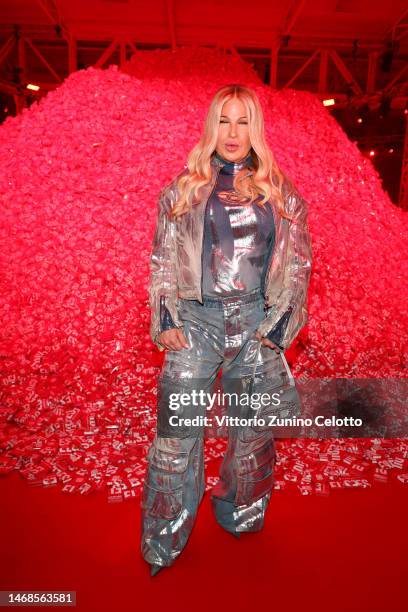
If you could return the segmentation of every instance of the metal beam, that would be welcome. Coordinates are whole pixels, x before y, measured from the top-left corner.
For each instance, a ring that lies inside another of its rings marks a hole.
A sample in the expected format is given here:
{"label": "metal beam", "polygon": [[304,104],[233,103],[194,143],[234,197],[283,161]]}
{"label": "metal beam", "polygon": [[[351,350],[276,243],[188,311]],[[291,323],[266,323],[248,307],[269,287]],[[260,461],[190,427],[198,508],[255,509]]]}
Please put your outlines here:
{"label": "metal beam", "polygon": [[98,68],[102,67],[105,62],[115,51],[117,46],[120,42],[116,37],[104,51],[98,60],[94,63],[94,67]]}
{"label": "metal beam", "polygon": [[408,23],[401,23],[404,18],[408,15],[408,9],[405,9],[398,19],[397,19],[391,27],[386,31],[386,35],[391,35],[391,39],[394,40],[401,40],[402,37],[406,35],[406,31],[402,36],[397,36],[397,29],[400,28],[407,28],[408,24]]}
{"label": "metal beam", "polygon": [[174,6],[174,0],[166,0],[166,4],[167,16],[169,24],[170,31],[171,47],[173,51],[177,48],[176,35],[175,27]]}
{"label": "metal beam", "polygon": [[279,43],[275,42],[271,49],[270,60],[269,85],[273,88],[277,90],[277,73],[279,54]]}
{"label": "metal beam", "polygon": [[318,86],[318,92],[322,94],[327,92],[327,86],[328,64],[328,52],[325,48],[320,51],[319,79]]}
{"label": "metal beam", "polygon": [[371,94],[375,91],[376,87],[376,78],[378,62],[379,55],[379,51],[374,51],[369,53],[368,59],[367,76],[366,88],[366,92]]}
{"label": "metal beam", "polygon": [[19,35],[17,44],[18,48],[18,65],[21,71],[20,73],[21,81],[25,83],[26,82],[27,70],[26,58],[25,47],[25,41],[23,37]]}
{"label": "metal beam", "polygon": [[63,38],[69,43],[70,39],[72,38],[72,34],[65,21],[61,13],[61,11],[58,5],[57,0],[36,0],[37,2],[51,21],[51,23],[60,27]]}
{"label": "metal beam", "polygon": [[397,81],[399,81],[401,77],[405,75],[408,71],[408,64],[407,64],[399,71],[387,85],[384,90],[384,92],[389,92]]}
{"label": "metal beam", "polygon": [[283,35],[289,35],[293,28],[307,0],[295,0],[290,3],[287,13],[284,19],[283,29]]}
{"label": "metal beam", "polygon": [[76,71],[78,67],[77,60],[77,42],[76,38],[72,36],[68,42],[68,66],[69,74]]}
{"label": "metal beam", "polygon": [[360,86],[354,78],[349,70],[343,61],[334,49],[329,50],[329,55],[339,71],[341,73],[345,80],[351,87],[355,94],[359,95],[363,95],[363,92]]}
{"label": "metal beam", "polygon": [[15,36],[13,35],[8,38],[0,49],[0,65],[5,61],[8,55],[14,46],[15,42]]}
{"label": "metal beam", "polygon": [[282,88],[283,89],[289,87],[296,79],[305,69],[313,60],[313,59],[319,55],[320,49],[318,49],[314,51],[314,52],[308,59],[296,72],[291,78]]}
{"label": "metal beam", "polygon": [[0,91],[2,91],[12,96],[17,95],[17,85],[13,83],[0,79]]}
{"label": "metal beam", "polygon": [[58,74],[44,57],[41,53],[35,46],[29,38],[25,37],[24,39],[34,52],[37,56],[47,68],[58,82],[61,83],[63,80]]}
{"label": "metal beam", "polygon": [[120,54],[119,64],[121,68],[125,63],[126,61],[126,43],[122,41],[119,46]]}

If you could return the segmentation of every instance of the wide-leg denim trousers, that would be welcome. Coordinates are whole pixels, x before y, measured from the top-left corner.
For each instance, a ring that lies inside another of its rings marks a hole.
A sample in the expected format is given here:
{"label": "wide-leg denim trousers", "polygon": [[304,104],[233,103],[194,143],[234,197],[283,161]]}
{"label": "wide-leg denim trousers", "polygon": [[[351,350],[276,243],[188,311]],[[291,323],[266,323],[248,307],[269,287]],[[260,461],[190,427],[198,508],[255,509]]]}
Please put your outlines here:
{"label": "wide-leg denim trousers", "polygon": [[[205,491],[204,454],[204,425],[194,424],[194,417],[214,418],[205,402],[179,401],[174,404],[174,398],[193,397],[192,392],[211,393],[217,374],[221,368],[222,393],[230,399],[223,413],[225,417],[238,417],[238,423],[254,422],[254,416],[265,425],[236,425],[227,427],[228,439],[226,452],[220,469],[219,480],[211,492],[211,501],[216,520],[228,532],[251,532],[261,530],[274,485],[275,441],[267,416],[277,408],[272,403],[255,407],[241,398],[256,397],[266,392],[268,397],[294,383],[284,355],[264,345],[255,336],[256,329],[265,316],[264,298],[258,289],[240,297],[203,297],[203,304],[196,300],[178,299],[178,309],[189,348],[165,352],[164,363],[158,379],[157,408],[157,432],[147,454],[148,465],[142,495],[142,529],[141,548],[143,557],[151,564],[170,566],[183,550],[193,527],[197,511]],[[218,405],[218,416],[223,416]]]}

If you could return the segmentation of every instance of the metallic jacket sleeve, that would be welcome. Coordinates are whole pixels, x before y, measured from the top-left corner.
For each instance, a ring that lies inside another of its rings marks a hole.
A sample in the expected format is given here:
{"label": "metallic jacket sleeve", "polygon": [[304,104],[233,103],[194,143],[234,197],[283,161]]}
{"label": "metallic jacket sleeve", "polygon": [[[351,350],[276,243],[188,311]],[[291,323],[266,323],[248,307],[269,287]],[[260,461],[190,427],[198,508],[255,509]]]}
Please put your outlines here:
{"label": "metallic jacket sleeve", "polygon": [[182,321],[178,318],[177,303],[176,249],[175,235],[176,231],[175,221],[169,219],[168,213],[171,206],[166,187],[160,193],[158,205],[158,213],[150,260],[150,277],[148,289],[151,314],[150,335],[153,342],[158,346],[160,351],[166,348],[158,342],[157,337],[161,332],[174,327],[183,327]]}
{"label": "metallic jacket sleeve", "polygon": [[286,257],[286,262],[279,261],[271,268],[271,282],[274,283],[274,276],[279,276],[279,266],[284,265],[282,282],[276,300],[268,310],[266,317],[257,329],[263,337],[267,337],[277,344],[283,350],[288,348],[308,319],[307,306],[307,294],[311,272],[312,258],[311,238],[309,232],[307,219],[308,211],[307,204],[290,181],[284,192],[287,209],[293,220],[282,220],[282,223],[289,224]]}

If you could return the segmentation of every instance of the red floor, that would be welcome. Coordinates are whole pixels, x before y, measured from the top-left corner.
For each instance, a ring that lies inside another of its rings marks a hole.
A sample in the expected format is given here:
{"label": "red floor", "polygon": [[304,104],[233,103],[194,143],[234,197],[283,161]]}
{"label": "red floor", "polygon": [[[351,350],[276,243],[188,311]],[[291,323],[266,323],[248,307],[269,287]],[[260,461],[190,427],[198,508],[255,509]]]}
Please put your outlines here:
{"label": "red floor", "polygon": [[207,607],[214,610],[255,610],[294,611],[310,609],[314,611],[405,612],[407,608],[407,534],[406,523],[408,488],[397,481],[377,485],[369,490],[335,491],[327,497],[303,497],[295,493],[274,493],[263,533],[246,534],[239,540],[226,533],[216,524],[211,512],[209,492],[205,495],[194,530],[185,550],[174,566],[151,578],[146,564],[139,554],[140,522],[139,502],[108,504],[103,493],[83,498],[62,493],[55,489],[32,488],[18,474],[0,478],[2,520],[0,534],[1,547],[0,590],[76,590],[78,610],[90,612],[144,610],[169,612]]}

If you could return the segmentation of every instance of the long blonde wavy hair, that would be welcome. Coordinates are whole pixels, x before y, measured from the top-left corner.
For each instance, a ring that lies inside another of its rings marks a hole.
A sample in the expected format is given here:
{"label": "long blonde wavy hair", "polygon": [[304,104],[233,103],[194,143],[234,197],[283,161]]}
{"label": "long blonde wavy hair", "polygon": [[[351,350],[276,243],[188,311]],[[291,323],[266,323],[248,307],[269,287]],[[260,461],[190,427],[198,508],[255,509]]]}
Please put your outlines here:
{"label": "long blonde wavy hair", "polygon": [[224,103],[234,97],[240,99],[245,107],[248,119],[249,129],[249,138],[251,143],[252,171],[249,167],[244,168],[234,175],[233,186],[236,191],[250,199],[249,204],[261,196],[264,197],[256,203],[263,205],[269,200],[274,199],[280,214],[287,219],[292,219],[285,211],[285,201],[282,192],[284,177],[276,162],[273,154],[265,140],[263,111],[256,92],[249,87],[239,84],[232,84],[224,86],[217,90],[210,105],[205,122],[203,132],[199,141],[190,152],[187,158],[187,172],[183,172],[176,182],[178,197],[171,211],[171,217],[176,218],[189,211],[194,204],[200,201],[199,190],[210,182],[212,176],[211,157],[216,148],[220,118]]}

